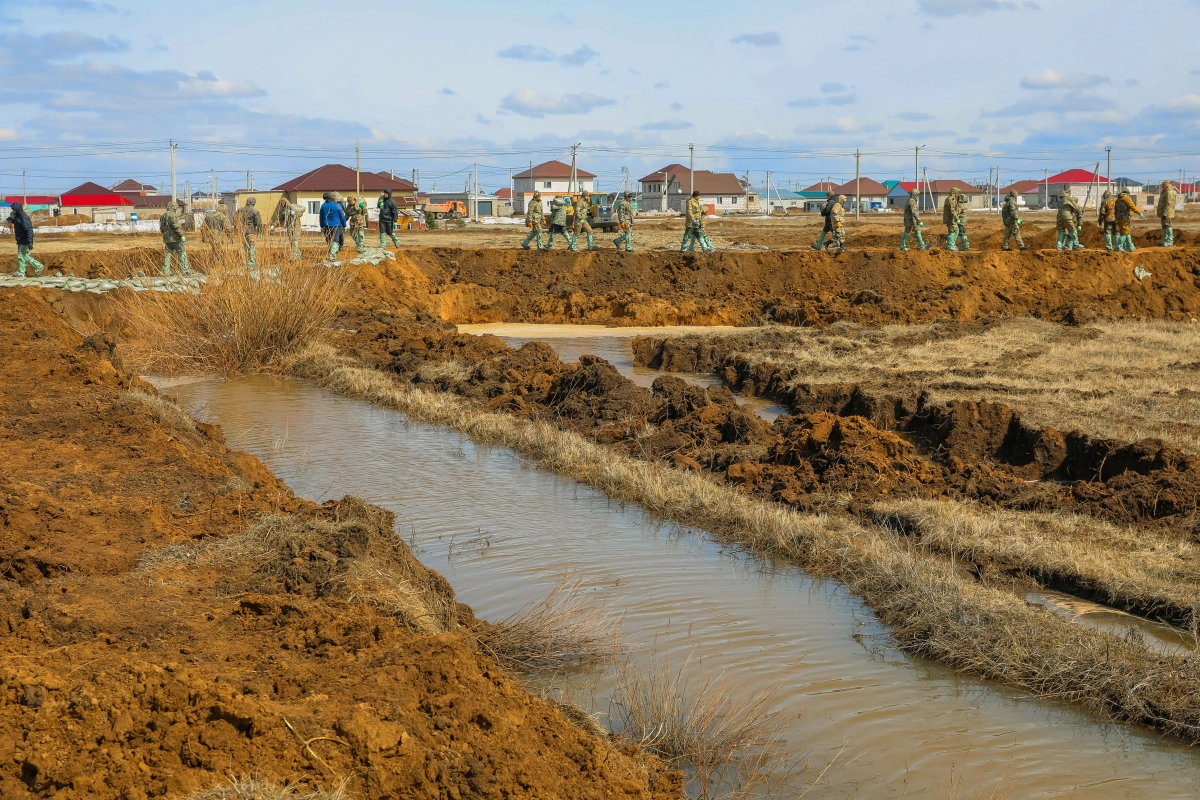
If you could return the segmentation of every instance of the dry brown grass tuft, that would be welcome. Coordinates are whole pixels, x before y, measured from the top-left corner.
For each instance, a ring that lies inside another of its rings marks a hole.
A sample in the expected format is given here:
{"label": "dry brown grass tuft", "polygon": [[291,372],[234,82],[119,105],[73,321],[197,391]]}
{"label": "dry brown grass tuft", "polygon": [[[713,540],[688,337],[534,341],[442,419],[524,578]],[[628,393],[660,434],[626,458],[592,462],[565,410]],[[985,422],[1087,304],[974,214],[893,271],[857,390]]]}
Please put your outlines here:
{"label": "dry brown grass tuft", "polygon": [[1161,439],[1191,453],[1200,454],[1200,325],[1165,321],[1099,321],[1086,328],[1074,328],[1030,318],[1006,318],[983,327],[934,325],[867,327],[840,322],[825,329],[767,328],[732,334],[689,335],[697,343],[715,344],[754,363],[768,362],[782,368],[793,368],[806,384],[853,383],[894,394],[927,390],[935,402],[984,399],[1013,406],[1029,424],[1084,432],[1096,437],[1135,441],[1149,437]]}
{"label": "dry brown grass tuft", "polygon": [[1004,587],[981,581],[951,560],[921,548],[904,536],[839,515],[804,514],[759,501],[701,475],[615,455],[610,450],[547,423],[488,412],[452,395],[414,390],[382,372],[366,369],[329,347],[318,344],[290,362],[293,371],[335,391],[401,411],[420,421],[448,426],[480,442],[511,447],[537,465],[599,488],[614,498],[636,502],[661,518],[704,529],[756,552],[790,559],[813,573],[841,580],[875,610],[901,648],[940,660],[956,668],[1024,689],[1035,695],[1074,703],[1109,718],[1152,724],[1188,740],[1200,742],[1200,665],[1179,655],[1154,652],[1139,638],[1123,638],[1063,621],[1047,610],[1031,607]]}
{"label": "dry brown grass tuft", "polygon": [[690,655],[681,667],[673,670],[668,657],[653,654],[646,665],[625,664],[618,673],[613,705],[618,741],[630,742],[661,757],[670,767],[684,770],[695,787],[699,799],[769,795],[789,785],[797,767],[789,761],[785,735],[786,721],[778,710],[780,699],[778,687],[746,689],[732,677],[724,674],[700,679],[693,677]]}
{"label": "dry brown grass tuft", "polygon": [[526,674],[555,673],[608,662],[614,659],[621,647],[618,637],[620,621],[607,612],[605,607],[592,601],[582,584],[582,578],[563,577],[546,596],[496,624],[484,627],[476,635],[481,650],[507,669]]}
{"label": "dry brown grass tuft", "polygon": [[300,515],[263,517],[241,534],[194,543],[176,544],[147,552],[139,561],[139,568],[148,571],[181,566],[193,570],[214,569],[226,573],[230,587],[243,582],[248,589],[262,576],[310,584],[317,594],[365,604],[394,617],[413,632],[440,633],[457,628],[457,613],[453,592],[442,577],[419,564],[392,529],[390,515],[355,498],[343,499],[338,522]]}
{"label": "dry brown grass tuft", "polygon": [[127,323],[128,339],[123,343],[122,356],[130,367],[145,374],[216,374],[225,376],[273,369],[282,361],[316,340],[340,309],[350,276],[344,269],[286,259],[281,249],[262,247],[258,254],[258,270],[250,271],[229,250],[212,260],[201,290],[174,293],[121,291],[116,296]]}
{"label": "dry brown grass tuft", "polygon": [[1064,580],[1103,597],[1106,603],[1166,617],[1168,621],[1186,625],[1200,594],[1200,551],[1191,541],[1160,531],[1118,526],[1091,517],[1061,513],[1013,512],[972,503],[908,499],[878,503],[871,507],[873,516],[880,524],[890,524],[916,537],[921,548],[967,562],[984,562],[1000,568],[1014,568],[1040,577]]}
{"label": "dry brown grass tuft", "polygon": [[115,408],[139,409],[147,412],[158,424],[181,433],[195,434],[195,420],[182,408],[173,401],[160,395],[136,390],[132,390],[124,393],[117,403]]}
{"label": "dry brown grass tuft", "polygon": [[320,788],[302,788],[294,784],[281,785],[253,777],[245,777],[240,779],[233,779],[228,783],[188,795],[187,800],[344,800],[348,797],[345,783],[335,789],[327,790]]}

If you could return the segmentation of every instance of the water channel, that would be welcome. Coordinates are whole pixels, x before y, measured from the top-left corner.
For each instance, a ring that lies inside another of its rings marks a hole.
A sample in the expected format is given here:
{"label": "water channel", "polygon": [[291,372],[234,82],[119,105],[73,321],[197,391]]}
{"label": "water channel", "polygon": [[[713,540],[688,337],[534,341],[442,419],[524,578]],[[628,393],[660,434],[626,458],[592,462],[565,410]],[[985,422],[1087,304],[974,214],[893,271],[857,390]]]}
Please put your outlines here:
{"label": "water channel", "polygon": [[[544,595],[566,572],[582,576],[588,588],[616,614],[622,614],[624,639],[671,655],[675,664],[693,654],[692,666],[703,672],[723,672],[748,685],[776,682],[782,686],[789,748],[812,755],[815,767],[836,760],[809,798],[989,797],[1001,783],[1008,791],[995,797],[1184,798],[1200,794],[1200,754],[1148,730],[1100,723],[1084,714],[968,678],[896,651],[868,609],[834,582],[814,580],[798,569],[770,565],[714,542],[705,532],[677,528],[571,480],[525,466],[512,451],[477,446],[456,433],[410,421],[397,412],[341,397],[299,381],[258,377],[228,382],[206,381],[166,389],[203,419],[221,424],[231,445],[258,455],[299,494],[318,501],[355,493],[396,513],[398,533],[413,542],[421,560],[447,577],[460,598],[484,618],[499,620]],[[606,709],[601,685],[596,708]]]}

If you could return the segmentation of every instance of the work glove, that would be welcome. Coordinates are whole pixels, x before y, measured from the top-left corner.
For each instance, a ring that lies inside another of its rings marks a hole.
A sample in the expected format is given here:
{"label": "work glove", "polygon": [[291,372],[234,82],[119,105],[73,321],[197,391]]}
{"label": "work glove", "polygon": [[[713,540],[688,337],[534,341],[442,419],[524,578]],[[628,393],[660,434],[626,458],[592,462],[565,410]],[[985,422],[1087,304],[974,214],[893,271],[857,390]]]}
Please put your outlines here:
{"label": "work glove", "polygon": [[186,243],[187,240],[186,237],[181,236],[180,242],[182,243]]}
{"label": "work glove", "polygon": [[918,227],[925,227],[923,222],[919,222],[918,225]]}
{"label": "work glove", "polygon": [[1022,219],[1018,219],[1016,222],[1016,224],[1018,227],[1022,225],[1023,224],[1023,220]]}
{"label": "work glove", "polygon": [[627,227],[626,224],[627,223],[621,223],[620,226],[621,229],[625,229]]}

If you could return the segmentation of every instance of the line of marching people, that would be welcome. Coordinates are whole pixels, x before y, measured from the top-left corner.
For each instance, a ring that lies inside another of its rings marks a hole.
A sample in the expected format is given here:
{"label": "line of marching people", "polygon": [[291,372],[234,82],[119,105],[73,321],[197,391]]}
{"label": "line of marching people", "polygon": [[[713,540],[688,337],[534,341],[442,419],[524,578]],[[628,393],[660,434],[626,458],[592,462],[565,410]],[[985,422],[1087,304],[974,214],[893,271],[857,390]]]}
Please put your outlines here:
{"label": "line of marching people", "polygon": [[[571,252],[578,252],[578,238],[585,235],[588,251],[597,251],[589,219],[590,207],[585,195],[573,196],[569,203],[562,196],[556,196],[550,204],[549,238],[544,246],[541,240],[547,226],[540,192],[534,191],[526,213],[526,225],[530,230],[520,247],[530,250],[532,243],[539,251],[552,249],[556,235],[563,235]],[[704,252],[713,252],[715,247],[704,231],[706,210],[700,200],[700,192],[695,191],[687,202],[685,213],[685,229],[680,252],[693,252],[698,244]],[[633,192],[626,190],[614,208],[621,233],[612,241],[619,252],[635,252],[633,245],[633,225],[634,221]],[[568,205],[571,209],[571,231],[567,229]]]}

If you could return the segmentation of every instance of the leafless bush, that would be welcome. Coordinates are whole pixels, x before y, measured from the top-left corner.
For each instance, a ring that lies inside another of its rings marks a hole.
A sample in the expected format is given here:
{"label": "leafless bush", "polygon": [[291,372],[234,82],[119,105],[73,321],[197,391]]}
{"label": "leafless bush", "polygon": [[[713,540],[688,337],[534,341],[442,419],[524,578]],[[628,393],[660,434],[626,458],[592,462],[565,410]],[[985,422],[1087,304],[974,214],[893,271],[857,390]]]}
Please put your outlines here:
{"label": "leafless bush", "polygon": [[286,260],[281,250],[263,247],[258,254],[258,268],[251,272],[228,251],[211,260],[205,283],[196,291],[174,293],[124,291],[117,294],[127,323],[128,334],[121,353],[127,364],[140,372],[159,374],[218,374],[224,376],[272,369],[282,360],[316,340],[339,310],[348,282],[348,271],[316,263]]}
{"label": "leafless bush", "polygon": [[672,767],[685,770],[701,800],[772,793],[790,785],[798,769],[794,757],[789,756],[784,738],[785,721],[778,710],[780,699],[778,687],[742,688],[734,676],[723,674],[698,679],[693,675],[691,655],[678,669],[672,669],[669,657],[654,654],[644,668],[626,662],[618,673],[614,704],[618,738],[654,752]]}
{"label": "leafless bush", "polygon": [[347,798],[346,783],[331,790],[319,788],[302,788],[294,784],[281,785],[251,777],[245,777],[240,779],[233,779],[228,783],[189,795],[185,800],[343,800]]}
{"label": "leafless bush", "polygon": [[620,622],[602,605],[594,603],[582,586],[582,577],[563,577],[546,596],[498,623],[488,626],[477,633],[480,648],[504,667],[524,674],[560,672],[611,661],[619,651],[618,631]]}

